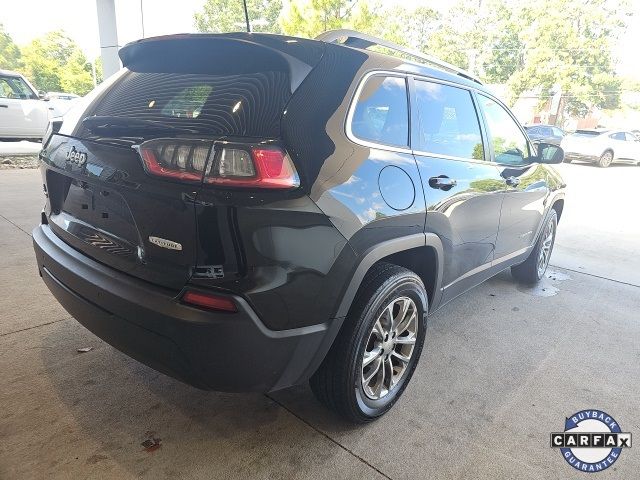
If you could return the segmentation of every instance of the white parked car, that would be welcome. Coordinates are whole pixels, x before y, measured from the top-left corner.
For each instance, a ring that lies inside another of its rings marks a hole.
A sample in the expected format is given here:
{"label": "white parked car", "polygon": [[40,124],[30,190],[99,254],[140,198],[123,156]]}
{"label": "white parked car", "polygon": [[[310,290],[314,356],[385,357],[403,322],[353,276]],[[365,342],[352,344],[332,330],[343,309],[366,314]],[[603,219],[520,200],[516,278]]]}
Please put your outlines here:
{"label": "white parked car", "polygon": [[53,92],[48,92],[44,98],[49,102],[48,106],[51,117],[62,117],[81,97],[71,93]]}
{"label": "white parked car", "polygon": [[640,165],[640,139],[630,131],[614,130],[605,131],[599,130],[579,130],[563,138],[561,145],[565,153],[565,162],[569,163],[574,160],[594,162],[601,167],[607,167],[615,162],[636,164]]}
{"label": "white parked car", "polygon": [[19,73],[0,69],[0,140],[9,139],[41,139],[46,131],[49,120],[48,102],[44,101],[33,86]]}

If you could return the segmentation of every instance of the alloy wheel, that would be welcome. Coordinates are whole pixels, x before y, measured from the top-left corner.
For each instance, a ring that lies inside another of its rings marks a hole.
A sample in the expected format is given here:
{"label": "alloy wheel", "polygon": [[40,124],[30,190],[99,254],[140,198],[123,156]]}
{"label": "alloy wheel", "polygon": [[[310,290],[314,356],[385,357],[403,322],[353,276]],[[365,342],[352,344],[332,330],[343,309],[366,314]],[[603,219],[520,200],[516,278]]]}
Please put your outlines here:
{"label": "alloy wheel", "polygon": [[362,367],[361,380],[363,390],[367,397],[377,401],[390,393],[399,382],[407,370],[414,351],[418,330],[418,310],[413,300],[407,297],[399,297],[390,302],[384,309],[377,319],[370,333],[362,359]]}
{"label": "alloy wheel", "polygon": [[548,266],[550,260],[553,244],[555,231],[554,230],[554,222],[549,221],[547,225],[543,234],[543,239],[538,258],[537,269],[539,279],[543,276]]}

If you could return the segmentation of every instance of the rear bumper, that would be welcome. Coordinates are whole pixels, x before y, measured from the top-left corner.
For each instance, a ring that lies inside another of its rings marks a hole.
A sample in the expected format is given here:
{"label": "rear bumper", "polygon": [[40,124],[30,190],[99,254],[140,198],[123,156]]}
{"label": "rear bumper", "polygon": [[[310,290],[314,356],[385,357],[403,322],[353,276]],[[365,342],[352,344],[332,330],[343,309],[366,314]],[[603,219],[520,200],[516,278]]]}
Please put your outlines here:
{"label": "rear bumper", "polygon": [[200,388],[223,391],[256,391],[265,392],[287,387],[306,380],[318,358],[324,354],[329,323],[291,330],[275,331],[267,329],[242,297],[232,296],[238,307],[238,313],[212,313],[182,304],[177,299],[181,294],[157,287],[114,270],[85,256],[65,243],[54,234],[47,225],[41,225],[33,231],[33,240],[39,271],[48,288],[67,311],[92,332],[121,351],[157,370]]}

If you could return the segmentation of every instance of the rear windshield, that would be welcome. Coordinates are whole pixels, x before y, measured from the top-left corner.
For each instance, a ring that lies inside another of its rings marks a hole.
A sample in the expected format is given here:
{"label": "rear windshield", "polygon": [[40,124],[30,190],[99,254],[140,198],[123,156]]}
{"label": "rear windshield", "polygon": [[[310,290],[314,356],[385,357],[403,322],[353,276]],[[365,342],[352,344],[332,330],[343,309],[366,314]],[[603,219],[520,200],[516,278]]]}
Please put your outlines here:
{"label": "rear windshield", "polygon": [[90,115],[124,117],[158,122],[204,135],[230,135],[264,137],[275,137],[279,135],[280,118],[287,102],[291,96],[289,75],[282,71],[262,71],[262,72],[228,75],[140,72],[127,72],[97,103]]}

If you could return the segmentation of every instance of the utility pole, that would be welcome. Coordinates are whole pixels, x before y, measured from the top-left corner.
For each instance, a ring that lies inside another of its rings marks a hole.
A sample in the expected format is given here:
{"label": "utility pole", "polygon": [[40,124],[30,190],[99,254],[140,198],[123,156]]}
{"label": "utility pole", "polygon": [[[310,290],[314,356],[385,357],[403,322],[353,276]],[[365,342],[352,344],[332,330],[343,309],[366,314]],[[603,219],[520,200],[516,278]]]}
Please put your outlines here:
{"label": "utility pole", "polygon": [[140,0],[140,4],[141,22],[142,34],[142,38],[145,38],[144,16],[143,7],[143,0]]}

